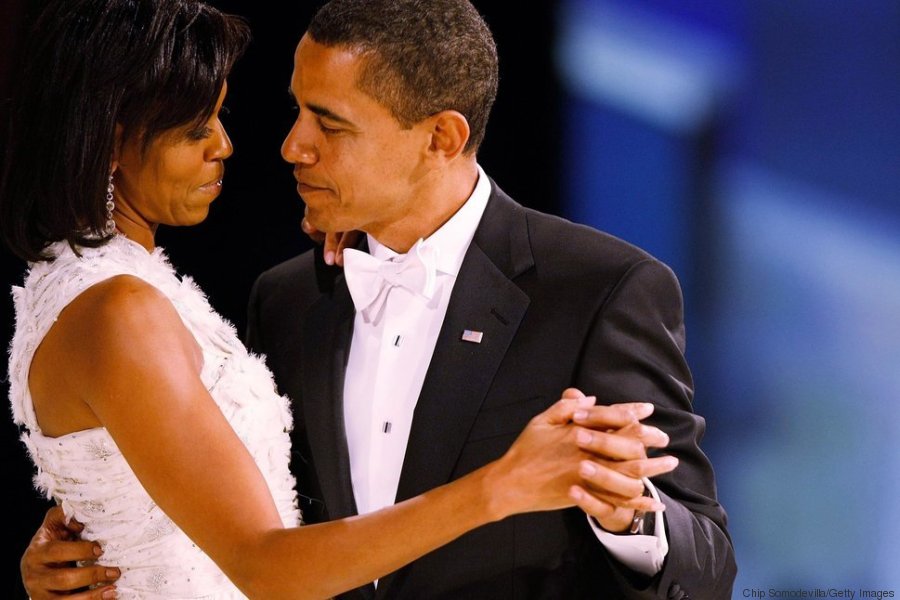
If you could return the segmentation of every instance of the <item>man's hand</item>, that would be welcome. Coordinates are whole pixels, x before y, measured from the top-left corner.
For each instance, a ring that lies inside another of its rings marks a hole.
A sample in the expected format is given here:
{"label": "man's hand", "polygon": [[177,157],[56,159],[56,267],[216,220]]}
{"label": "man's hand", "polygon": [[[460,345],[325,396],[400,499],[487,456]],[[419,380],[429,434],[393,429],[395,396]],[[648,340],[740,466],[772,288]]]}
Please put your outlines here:
{"label": "man's hand", "polygon": [[[661,503],[644,495],[645,487],[642,478],[651,477],[674,470],[679,462],[675,457],[667,456],[649,458],[646,451],[650,448],[665,448],[669,441],[668,436],[657,428],[645,425],[639,422],[653,413],[654,405],[646,403],[630,403],[594,407],[590,410],[576,411],[572,420],[579,428],[576,438],[579,446],[594,457],[581,462],[579,473],[585,483],[585,487],[573,486],[572,496],[580,508],[595,518],[604,529],[611,532],[624,532],[631,523],[636,510],[657,511],[666,509]],[[562,396],[576,398],[583,395],[579,390],[569,389]]]}
{"label": "man's hand", "polygon": [[304,214],[301,224],[302,229],[315,243],[324,244],[324,259],[327,265],[334,265],[343,266],[343,249],[349,246],[355,245],[361,234],[362,233],[357,231],[326,233],[322,232],[315,228],[309,221],[307,217],[308,208]]}
{"label": "man's hand", "polygon": [[[53,507],[48,511],[42,524],[33,537],[21,559],[20,566],[23,583],[32,600],[44,600],[63,596],[79,600],[91,600],[116,598],[115,588],[109,585],[120,577],[118,568],[100,566],[92,563],[103,554],[100,546],[94,542],[80,540],[79,535],[84,526],[73,520],[67,523],[61,507]],[[91,562],[88,566],[77,567],[75,561]],[[88,586],[100,586],[87,591]]]}

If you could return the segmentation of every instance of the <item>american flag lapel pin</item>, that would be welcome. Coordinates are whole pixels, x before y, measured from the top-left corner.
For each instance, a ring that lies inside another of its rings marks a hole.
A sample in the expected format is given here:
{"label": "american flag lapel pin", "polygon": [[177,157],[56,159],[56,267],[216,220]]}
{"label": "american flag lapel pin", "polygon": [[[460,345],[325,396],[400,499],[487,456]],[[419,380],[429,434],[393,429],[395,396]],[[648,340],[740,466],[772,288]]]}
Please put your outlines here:
{"label": "american flag lapel pin", "polygon": [[469,330],[468,329],[463,332],[461,337],[462,341],[464,341],[479,344],[482,342],[483,332],[479,331]]}

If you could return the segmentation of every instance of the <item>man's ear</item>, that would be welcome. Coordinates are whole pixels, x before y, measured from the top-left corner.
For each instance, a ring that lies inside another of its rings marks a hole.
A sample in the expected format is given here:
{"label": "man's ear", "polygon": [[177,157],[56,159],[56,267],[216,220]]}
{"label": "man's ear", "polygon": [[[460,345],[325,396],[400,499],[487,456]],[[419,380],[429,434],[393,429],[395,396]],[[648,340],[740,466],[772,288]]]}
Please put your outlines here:
{"label": "man's ear", "polygon": [[430,134],[429,154],[442,161],[450,161],[462,154],[470,137],[470,129],[466,118],[459,111],[445,110],[429,117],[426,121]]}

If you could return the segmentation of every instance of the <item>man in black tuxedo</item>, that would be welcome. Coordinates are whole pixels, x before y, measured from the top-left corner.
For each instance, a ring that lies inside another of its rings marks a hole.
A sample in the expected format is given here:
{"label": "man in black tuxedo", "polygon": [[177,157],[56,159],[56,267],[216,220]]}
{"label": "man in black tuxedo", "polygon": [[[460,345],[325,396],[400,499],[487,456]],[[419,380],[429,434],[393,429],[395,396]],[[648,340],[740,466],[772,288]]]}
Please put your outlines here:
{"label": "man in black tuxedo", "polygon": [[[705,422],[691,410],[692,381],[685,359],[681,292],[672,271],[646,253],[609,235],[522,207],[506,196],[477,164],[476,154],[497,89],[497,57],[490,31],[468,0],[332,0],[319,11],[297,49],[291,85],[299,115],[281,150],[295,174],[311,228],[324,232],[365,231],[360,247],[344,251],[344,270],[321,247],[273,268],[259,277],[250,300],[248,343],[266,357],[281,391],[291,397],[294,405],[293,462],[306,522],[313,523],[378,509],[453,480],[501,456],[531,418],[553,403],[564,388],[577,387],[606,404],[640,401],[653,404],[633,425],[614,431],[587,433],[586,445],[606,459],[582,475],[593,483],[591,496],[573,490],[582,509],[526,514],[482,527],[373,584],[340,596],[344,599],[462,599],[729,598],[736,570],[710,463],[699,448]],[[669,435],[666,453],[678,459],[678,467],[650,482],[632,461],[620,460],[623,444],[651,445],[653,426]],[[666,507],[664,513],[637,513],[619,491],[636,482]],[[34,541],[28,551],[39,565],[40,544]]]}
{"label": "man in black tuxedo", "polygon": [[488,28],[466,0],[333,0],[319,11],[297,49],[291,87],[300,113],[281,151],[292,165],[310,226],[323,232],[360,230],[367,234],[359,250],[345,250],[345,273],[321,248],[274,267],[258,278],[250,301],[248,342],[266,358],[281,389],[295,405],[294,464],[308,522],[344,517],[408,498],[456,478],[502,455],[530,418],[551,404],[565,387],[578,387],[605,404],[643,400],[656,405],[647,422],[671,436],[667,452],[681,460],[678,468],[647,485],[667,508],[646,518],[614,503],[589,506],[593,524],[577,509],[519,516],[477,530],[378,582],[341,598],[730,598],[736,568],[722,508],[717,502],[712,468],[698,446],[705,422],[691,411],[692,381],[685,361],[681,290],[667,266],[612,236],[519,206],[488,178],[475,161],[497,85],[496,52]]}

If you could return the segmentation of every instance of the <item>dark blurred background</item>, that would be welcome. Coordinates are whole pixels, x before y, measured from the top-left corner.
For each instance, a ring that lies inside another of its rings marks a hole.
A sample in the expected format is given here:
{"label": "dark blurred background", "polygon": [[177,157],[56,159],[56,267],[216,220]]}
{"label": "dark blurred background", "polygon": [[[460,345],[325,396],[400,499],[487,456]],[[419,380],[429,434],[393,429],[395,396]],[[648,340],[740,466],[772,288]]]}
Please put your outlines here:
{"label": "dark blurred background", "polygon": [[[894,442],[900,430],[900,236],[900,4],[893,0],[863,0],[853,3],[812,0],[543,0],[520,5],[475,0],[496,35],[501,59],[501,89],[478,160],[498,183],[520,203],[602,228],[647,249],[673,267],[685,290],[689,358],[696,378],[695,409],[708,418],[705,448],[716,466],[721,499],[729,513],[740,571],[735,591],[845,588],[900,591],[899,457]],[[309,247],[299,227],[302,211],[290,173],[277,152],[293,116],[287,91],[294,47],[318,2],[292,2],[275,9],[262,2],[219,1],[212,4],[246,17],[255,35],[253,44],[230,78],[228,129],[237,150],[229,162],[224,191],[205,224],[187,230],[163,229],[158,238],[180,271],[194,276],[217,309],[243,329],[248,290],[258,272]],[[4,464],[13,508],[4,547],[19,557],[47,507],[29,483],[32,469],[9,416],[0,423]],[[15,83],[11,70],[26,21],[42,3],[31,0],[1,0],[0,15],[0,99],[5,100]],[[0,595],[23,598],[16,559],[2,566]],[[2,250],[2,286],[20,283],[24,266]],[[1,294],[0,339],[9,340],[13,319],[9,294]]]}

